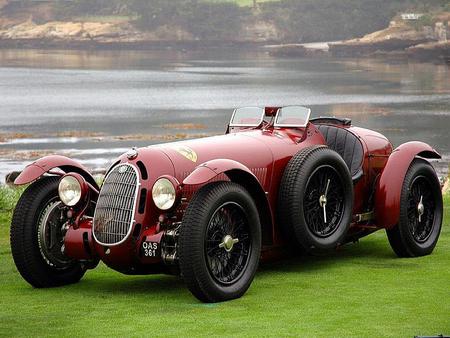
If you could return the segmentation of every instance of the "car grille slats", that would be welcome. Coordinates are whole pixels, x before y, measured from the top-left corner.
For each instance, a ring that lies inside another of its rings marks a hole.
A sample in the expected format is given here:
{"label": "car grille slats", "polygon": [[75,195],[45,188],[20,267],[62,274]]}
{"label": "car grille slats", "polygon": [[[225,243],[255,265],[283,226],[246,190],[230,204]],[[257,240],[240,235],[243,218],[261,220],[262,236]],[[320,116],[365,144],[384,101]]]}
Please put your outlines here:
{"label": "car grille slats", "polygon": [[121,164],[112,169],[106,178],[99,195],[94,216],[93,227],[94,235],[96,239],[100,244],[109,245],[115,245],[124,241],[130,233],[134,222],[134,212],[136,205],[138,186],[139,188],[138,175],[136,169],[132,166],[128,164]]}

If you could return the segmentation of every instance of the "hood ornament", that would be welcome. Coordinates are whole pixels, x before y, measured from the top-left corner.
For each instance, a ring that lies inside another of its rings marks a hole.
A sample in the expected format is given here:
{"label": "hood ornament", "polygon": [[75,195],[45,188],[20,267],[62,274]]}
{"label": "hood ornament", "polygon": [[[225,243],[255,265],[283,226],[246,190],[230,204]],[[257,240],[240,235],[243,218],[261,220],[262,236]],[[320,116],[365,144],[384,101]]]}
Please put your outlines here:
{"label": "hood ornament", "polygon": [[137,158],[138,154],[138,151],[136,147],[133,147],[133,148],[129,150],[126,154],[126,155],[129,160],[133,160],[133,159]]}

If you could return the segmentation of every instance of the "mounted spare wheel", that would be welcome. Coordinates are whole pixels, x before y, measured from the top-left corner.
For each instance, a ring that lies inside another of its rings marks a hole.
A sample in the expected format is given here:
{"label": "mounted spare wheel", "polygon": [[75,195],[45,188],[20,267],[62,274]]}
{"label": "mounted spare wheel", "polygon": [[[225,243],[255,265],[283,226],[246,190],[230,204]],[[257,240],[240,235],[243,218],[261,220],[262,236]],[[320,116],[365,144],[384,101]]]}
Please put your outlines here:
{"label": "mounted spare wheel", "polygon": [[345,162],[339,154],[325,146],[313,146],[301,150],[289,161],[282,178],[279,195],[279,216],[281,229],[286,238],[295,247],[307,252],[332,249],[342,243],[350,225],[352,217],[353,201],[353,185],[350,172]]}

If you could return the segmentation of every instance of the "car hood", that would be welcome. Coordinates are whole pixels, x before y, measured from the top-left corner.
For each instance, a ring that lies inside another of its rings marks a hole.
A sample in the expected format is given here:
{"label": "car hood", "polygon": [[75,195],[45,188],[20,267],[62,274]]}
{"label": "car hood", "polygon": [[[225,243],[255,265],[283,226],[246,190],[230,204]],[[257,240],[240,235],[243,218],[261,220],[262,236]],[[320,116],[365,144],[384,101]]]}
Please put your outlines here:
{"label": "car hood", "polygon": [[148,148],[158,149],[165,153],[172,163],[175,171],[175,176],[181,183],[198,165],[214,159],[229,159],[241,163],[253,171],[258,168],[266,170],[273,164],[273,155],[271,149],[262,140],[251,135],[251,133],[237,133],[183,141],[151,146]]}

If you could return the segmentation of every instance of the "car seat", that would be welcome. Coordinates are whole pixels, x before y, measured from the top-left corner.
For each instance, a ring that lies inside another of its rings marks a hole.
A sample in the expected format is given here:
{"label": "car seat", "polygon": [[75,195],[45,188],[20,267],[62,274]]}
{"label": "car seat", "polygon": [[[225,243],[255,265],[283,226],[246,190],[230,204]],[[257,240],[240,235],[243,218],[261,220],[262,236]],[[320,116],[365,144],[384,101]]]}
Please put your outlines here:
{"label": "car seat", "polygon": [[346,128],[339,127],[334,125],[318,124],[316,126],[322,134],[327,143],[328,147],[332,149],[341,155],[348,167],[354,182],[363,176],[363,169],[362,169],[364,150],[361,142],[358,137]]}

